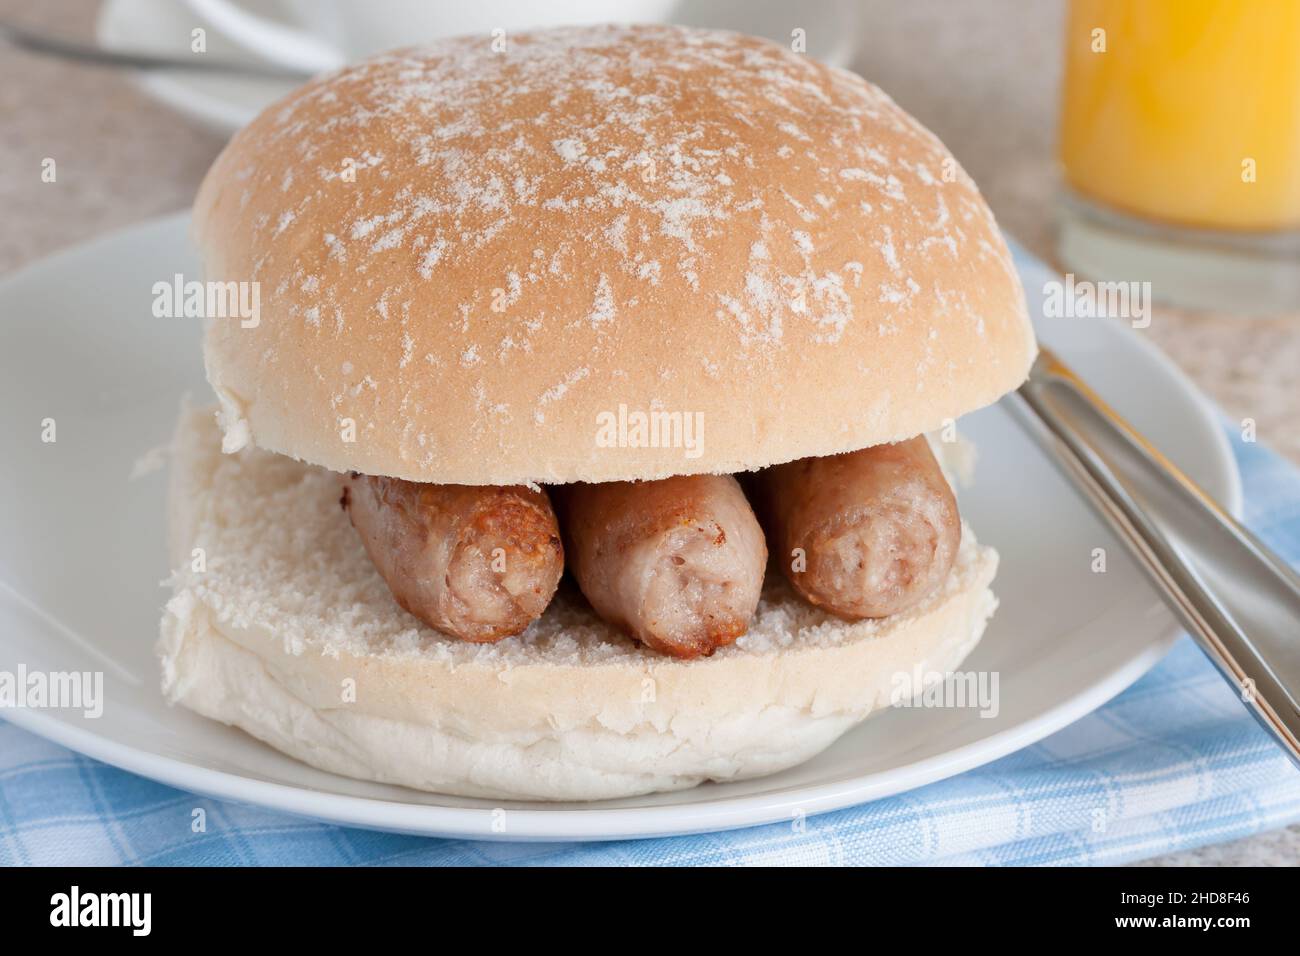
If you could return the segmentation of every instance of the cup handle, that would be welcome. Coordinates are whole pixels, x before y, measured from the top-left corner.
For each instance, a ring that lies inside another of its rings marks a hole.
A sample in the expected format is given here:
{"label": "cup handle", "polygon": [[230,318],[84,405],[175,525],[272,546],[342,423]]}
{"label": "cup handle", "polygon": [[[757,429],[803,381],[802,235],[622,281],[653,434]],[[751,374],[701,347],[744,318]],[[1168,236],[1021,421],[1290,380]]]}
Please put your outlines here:
{"label": "cup handle", "polygon": [[249,11],[228,0],[186,0],[192,10],[224,34],[247,49],[273,62],[312,73],[332,70],[346,64],[346,57],[342,51],[306,30],[288,25]]}

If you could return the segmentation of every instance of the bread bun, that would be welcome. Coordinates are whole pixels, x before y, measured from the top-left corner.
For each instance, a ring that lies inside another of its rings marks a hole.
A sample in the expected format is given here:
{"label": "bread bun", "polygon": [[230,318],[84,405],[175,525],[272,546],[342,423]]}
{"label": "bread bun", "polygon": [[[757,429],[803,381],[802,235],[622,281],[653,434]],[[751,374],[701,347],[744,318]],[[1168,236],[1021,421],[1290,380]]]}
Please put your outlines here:
{"label": "bread bun", "polygon": [[[670,26],[580,28],[512,35],[499,53],[488,35],[446,40],[377,57],[310,83],[266,111],[233,138],[204,181],[195,207],[195,232],[210,280],[259,282],[259,325],[210,319],[205,348],[208,375],[221,400],[228,449],[248,443],[326,467],[433,482],[474,484],[658,478],[673,474],[734,472],[911,437],[997,399],[1024,379],[1035,349],[1020,287],[1003,240],[981,195],[939,141],[869,82],[761,39]],[[703,440],[636,429],[654,411],[664,426],[702,422]]]}
{"label": "bread bun", "polygon": [[[807,760],[868,715],[888,705],[899,674],[955,669],[977,643],[997,603],[988,588],[998,559],[966,531],[957,564],[942,590],[913,611],[878,621],[846,623],[801,601],[779,575],[772,574],[748,635],[710,657],[685,663],[645,650],[598,620],[581,599],[562,590],[543,617],[521,636],[493,645],[465,644],[431,630],[397,606],[339,505],[338,475],[255,448],[224,456],[212,408],[183,413],[173,447],[170,503],[173,598],[166,605],[159,647],[167,699],[238,728],[311,765],[345,775],[456,795],[545,800],[583,800],[621,797],[771,773]],[[203,548],[204,570],[193,570],[194,548]]]}

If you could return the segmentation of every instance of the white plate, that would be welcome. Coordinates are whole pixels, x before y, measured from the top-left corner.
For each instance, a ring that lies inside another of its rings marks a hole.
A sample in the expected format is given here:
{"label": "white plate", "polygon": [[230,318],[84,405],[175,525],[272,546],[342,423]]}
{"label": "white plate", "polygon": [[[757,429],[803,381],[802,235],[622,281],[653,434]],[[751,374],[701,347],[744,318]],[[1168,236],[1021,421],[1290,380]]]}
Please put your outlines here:
{"label": "white plate", "polygon": [[[845,67],[854,54],[860,17],[854,0],[804,0],[794,8],[785,0],[681,0],[668,19],[672,22],[687,25],[732,29],[789,44],[793,28],[805,29],[807,54],[830,64]],[[264,108],[297,87],[298,82],[175,71],[151,71],[135,74],[144,92],[215,131],[229,134],[246,124]],[[252,60],[257,59],[176,0],[109,0],[101,7],[96,30],[99,43],[109,49],[179,55],[189,54],[191,30],[202,25],[206,30],[207,53],[215,58]],[[274,12],[274,4],[261,3],[258,8]],[[617,18],[617,6],[611,6],[613,20]]]}
{"label": "white plate", "polygon": [[[129,478],[137,462],[169,438],[182,392],[208,395],[201,368],[198,320],[153,318],[150,308],[154,281],[201,274],[186,239],[186,218],[174,216],[95,241],[31,266],[0,284],[0,425],[6,463],[0,471],[0,670],[105,670],[105,708],[99,720],[66,711],[9,710],[2,714],[21,726],[93,757],[182,788],[335,822],[424,834],[519,839],[600,839],[694,832],[783,820],[796,810],[812,814],[900,792],[990,761],[1063,727],[1118,693],[1160,658],[1176,634],[1171,619],[1123,553],[1000,405],[963,418],[963,429],[980,447],[975,484],[962,495],[962,508],[983,540],[997,547],[1004,561],[995,588],[1003,604],[966,668],[1000,672],[1000,715],[990,720],[963,709],[899,710],[868,721],[810,763],[773,777],[590,805],[510,804],[508,834],[492,833],[492,802],[452,798],[350,780],[308,768],[231,729],[163,704],[152,650],[164,591],[164,473]],[[1240,496],[1234,462],[1214,413],[1170,363],[1135,334],[1108,320],[1060,320],[1041,327],[1041,335],[1212,493],[1237,510]],[[1089,568],[1094,547],[1108,548],[1108,572],[1094,575]],[[45,418],[55,418],[57,442],[44,445],[39,432]],[[1045,274],[1026,277],[1027,288],[1040,290]]]}

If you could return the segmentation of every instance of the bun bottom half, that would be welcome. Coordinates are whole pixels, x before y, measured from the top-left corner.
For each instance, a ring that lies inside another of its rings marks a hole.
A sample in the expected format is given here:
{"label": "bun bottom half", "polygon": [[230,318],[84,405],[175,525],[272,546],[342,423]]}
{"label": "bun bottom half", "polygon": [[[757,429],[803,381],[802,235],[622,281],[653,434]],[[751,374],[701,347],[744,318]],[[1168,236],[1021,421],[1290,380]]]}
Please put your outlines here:
{"label": "bun bottom half", "polygon": [[467,797],[570,801],[610,799],[774,773],[810,759],[867,716],[889,706],[900,674],[955,670],[978,642],[997,603],[990,589],[998,558],[965,528],[957,563],[942,589],[917,609],[885,619],[846,623],[801,601],[779,574],[770,573],[749,634],[708,658],[684,662],[651,653],[601,622],[567,581],[541,619],[520,636],[489,645],[465,644],[435,632],[397,606],[339,505],[339,475],[253,447],[224,456],[213,409],[184,410],[174,438],[169,498],[172,597],[165,607],[158,650],[166,699],[239,729],[308,765],[347,776]]}

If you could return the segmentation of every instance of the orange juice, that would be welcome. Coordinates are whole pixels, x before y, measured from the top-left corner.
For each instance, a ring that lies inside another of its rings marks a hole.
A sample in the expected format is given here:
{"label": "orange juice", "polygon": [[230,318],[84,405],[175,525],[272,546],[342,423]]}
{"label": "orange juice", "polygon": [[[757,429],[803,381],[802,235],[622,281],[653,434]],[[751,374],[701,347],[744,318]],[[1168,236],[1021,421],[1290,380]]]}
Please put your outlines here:
{"label": "orange juice", "polygon": [[1247,232],[1286,230],[1300,226],[1300,0],[1071,0],[1068,16],[1060,156],[1068,186],[1085,198],[1137,217],[1178,225]]}

